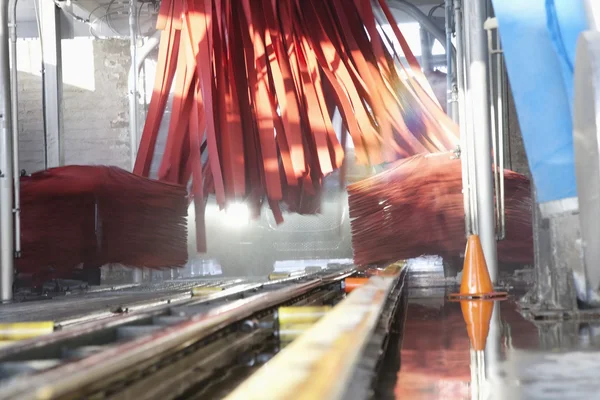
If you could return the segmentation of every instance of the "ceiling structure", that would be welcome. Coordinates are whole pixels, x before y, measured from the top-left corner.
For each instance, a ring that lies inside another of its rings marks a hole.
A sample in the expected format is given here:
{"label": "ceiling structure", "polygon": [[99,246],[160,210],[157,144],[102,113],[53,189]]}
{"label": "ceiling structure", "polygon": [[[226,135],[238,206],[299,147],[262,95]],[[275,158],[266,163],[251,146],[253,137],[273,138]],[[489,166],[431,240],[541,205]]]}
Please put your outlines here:
{"label": "ceiling structure", "polygon": [[[60,1],[56,0],[63,10],[61,17],[62,38],[70,38],[83,36],[110,37],[129,37],[129,0],[76,0]],[[20,38],[31,38],[38,37],[38,23],[36,19],[36,11],[41,1],[54,1],[52,0],[19,0],[17,7],[17,33]],[[152,34],[160,0],[138,0],[138,18],[139,32],[143,37]],[[417,6],[427,14],[432,7],[441,4],[442,0],[410,0],[409,2]],[[415,21],[410,17],[396,10],[394,13],[399,23]],[[387,0],[393,2],[397,0]]]}

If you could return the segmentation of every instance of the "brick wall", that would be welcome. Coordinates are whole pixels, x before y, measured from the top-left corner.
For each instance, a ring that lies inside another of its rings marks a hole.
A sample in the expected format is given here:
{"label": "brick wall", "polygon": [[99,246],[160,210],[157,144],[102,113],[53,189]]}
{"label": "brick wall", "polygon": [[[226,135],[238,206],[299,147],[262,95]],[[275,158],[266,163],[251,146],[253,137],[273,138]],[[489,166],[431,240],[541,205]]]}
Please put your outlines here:
{"label": "brick wall", "polygon": [[[113,165],[129,169],[129,146],[127,80],[130,61],[128,40],[115,39],[103,40],[94,40],[86,38],[78,38],[70,40],[63,40],[63,119],[65,158],[66,164],[96,164]],[[20,156],[21,167],[30,173],[44,168],[44,150],[41,67],[39,40],[20,40],[18,44],[19,100]]]}

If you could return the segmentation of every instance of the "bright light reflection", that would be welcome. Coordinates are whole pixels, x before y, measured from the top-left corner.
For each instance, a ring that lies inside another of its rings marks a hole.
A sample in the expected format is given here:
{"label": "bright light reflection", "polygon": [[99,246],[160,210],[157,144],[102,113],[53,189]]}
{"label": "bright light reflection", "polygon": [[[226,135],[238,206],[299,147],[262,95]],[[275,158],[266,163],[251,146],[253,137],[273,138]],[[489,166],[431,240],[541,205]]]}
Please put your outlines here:
{"label": "bright light reflection", "polygon": [[241,228],[248,225],[250,218],[250,211],[248,207],[245,203],[232,203],[226,207],[223,220],[224,224],[231,227],[237,228]]}

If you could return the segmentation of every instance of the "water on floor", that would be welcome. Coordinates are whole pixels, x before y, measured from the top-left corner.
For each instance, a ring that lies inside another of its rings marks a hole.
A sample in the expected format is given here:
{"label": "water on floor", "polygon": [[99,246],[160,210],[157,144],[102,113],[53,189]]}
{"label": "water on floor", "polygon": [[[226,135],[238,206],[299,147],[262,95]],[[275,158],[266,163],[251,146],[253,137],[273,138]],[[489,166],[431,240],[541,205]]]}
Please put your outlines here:
{"label": "water on floor", "polygon": [[[439,267],[427,266],[419,265],[411,271],[403,335],[400,344],[400,370],[397,376],[392,398],[417,400],[506,399],[512,400],[525,399],[585,399],[600,398],[600,380],[597,375],[600,370],[600,320],[578,321],[534,321],[526,319],[519,313],[517,303],[522,291],[514,287],[511,296],[505,301],[490,303],[489,308],[490,321],[479,338],[475,337],[475,342],[486,338],[485,343],[473,343],[469,337],[461,304],[447,300],[449,294],[457,291],[457,281],[441,276]],[[485,307],[475,311],[485,320]],[[478,345],[482,347],[481,351],[473,350]]]}

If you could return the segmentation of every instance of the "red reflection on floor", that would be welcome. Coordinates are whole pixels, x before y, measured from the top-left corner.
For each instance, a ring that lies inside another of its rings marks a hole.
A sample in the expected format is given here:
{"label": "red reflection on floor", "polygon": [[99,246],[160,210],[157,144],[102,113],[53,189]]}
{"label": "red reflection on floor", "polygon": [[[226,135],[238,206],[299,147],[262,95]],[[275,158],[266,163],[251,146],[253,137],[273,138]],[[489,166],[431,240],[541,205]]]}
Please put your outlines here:
{"label": "red reflection on floor", "polygon": [[400,399],[422,400],[437,399],[452,399],[457,400],[470,398],[470,344],[461,310],[457,304],[447,304],[438,309],[427,307],[413,303],[408,306],[400,360],[401,365],[395,390],[395,398]]}

